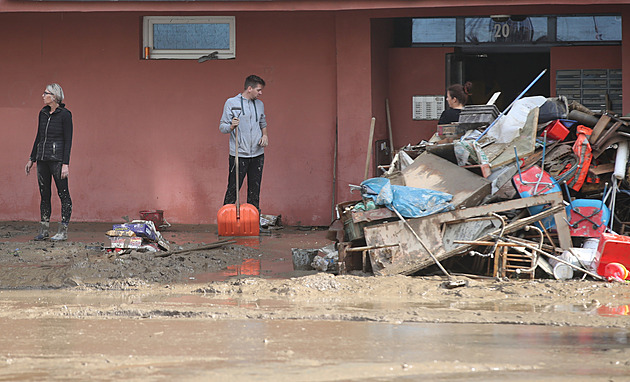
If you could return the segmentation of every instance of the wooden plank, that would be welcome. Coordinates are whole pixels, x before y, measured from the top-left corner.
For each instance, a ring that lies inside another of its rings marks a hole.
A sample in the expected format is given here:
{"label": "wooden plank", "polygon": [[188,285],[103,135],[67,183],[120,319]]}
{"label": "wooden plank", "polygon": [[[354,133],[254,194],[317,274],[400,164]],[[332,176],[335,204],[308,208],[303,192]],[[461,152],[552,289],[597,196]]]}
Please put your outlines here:
{"label": "wooden plank", "polygon": [[603,114],[598,121],[593,129],[591,136],[589,138],[589,142],[591,145],[595,143],[598,139],[604,130],[607,126],[611,119],[611,117],[607,114]]}
{"label": "wooden plank", "polygon": [[[522,199],[518,199],[487,205],[456,210],[408,220],[409,223],[436,257],[441,260],[470,249],[471,246],[462,245],[448,250],[445,246],[442,225],[446,223],[455,223],[464,221],[471,218],[486,216],[492,213],[524,208],[546,204],[551,204],[550,208],[532,217],[528,217],[507,225],[505,233],[512,232],[541,219],[564,211],[562,193],[551,193]],[[390,252],[385,254],[394,260],[389,264],[385,264],[380,260],[384,268],[379,270],[380,274],[410,274],[434,263],[430,256],[405,225],[400,221],[379,224],[363,228],[367,246],[381,246],[399,244],[401,249],[393,258]],[[458,237],[462,240],[487,240],[492,238],[491,234],[485,234],[480,238],[476,232],[471,231],[471,237]],[[386,250],[369,251],[370,255],[379,254],[380,259]],[[490,233],[499,234],[501,229],[492,229]]]}
{"label": "wooden plank", "polygon": [[[549,216],[561,211],[565,209],[564,205],[557,205],[536,215],[525,218],[509,224],[505,227],[503,233],[510,233],[521,229],[528,225],[533,224]],[[447,252],[439,256],[436,255],[439,261],[470,250],[471,246],[467,245],[462,245],[462,246]],[[414,267],[412,267],[400,273],[408,275],[412,274],[432,264],[432,260],[428,261],[425,260],[420,262]],[[494,235],[498,235],[502,232],[500,230],[496,230],[477,239],[483,241],[492,239]]]}
{"label": "wooden plank", "polygon": [[617,121],[604,133],[592,144],[592,149],[598,151],[602,149],[603,148],[599,146],[607,141],[622,125],[622,121]]}
{"label": "wooden plank", "polygon": [[599,143],[599,145],[600,149],[594,149],[592,150],[593,156],[594,158],[598,158],[600,156],[605,152],[607,148],[613,145],[613,144],[625,141],[629,139],[628,137],[617,133],[618,134],[614,134],[610,137],[604,142]]}
{"label": "wooden plank", "polygon": [[414,162],[402,171],[404,182],[406,186],[427,189],[449,193],[454,196],[451,202],[454,206],[465,206],[470,207],[478,205],[491,191],[491,182],[484,178],[449,161],[429,152],[425,152],[417,157]]}
{"label": "wooden plank", "polygon": [[375,117],[372,117],[370,126],[369,139],[367,151],[366,163],[365,168],[364,180],[368,180],[369,170],[369,166],[372,154],[373,139],[375,126]]}
{"label": "wooden plank", "polygon": [[567,218],[566,209],[562,209],[562,210],[555,214],[554,215],[554,220],[556,225],[556,229],[559,243],[561,248],[569,248],[573,247],[572,239],[569,226],[567,222]]}
{"label": "wooden plank", "polygon": [[521,209],[546,204],[555,204],[562,203],[563,197],[561,192],[554,192],[556,193],[551,193],[534,196],[528,198],[514,199],[502,202],[479,206],[455,210],[433,215],[440,223],[447,222],[453,222],[460,220],[481,216],[486,216],[489,214],[517,209]]}
{"label": "wooden plank", "polygon": [[591,165],[588,172],[598,176],[600,175],[614,172],[615,163],[604,163],[596,166]]}

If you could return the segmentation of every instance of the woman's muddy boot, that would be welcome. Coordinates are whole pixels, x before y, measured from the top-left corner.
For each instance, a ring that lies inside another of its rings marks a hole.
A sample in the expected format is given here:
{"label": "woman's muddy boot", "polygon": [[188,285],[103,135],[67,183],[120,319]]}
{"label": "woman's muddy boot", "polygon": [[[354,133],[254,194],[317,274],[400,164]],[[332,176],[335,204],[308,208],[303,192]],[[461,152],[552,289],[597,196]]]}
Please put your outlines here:
{"label": "woman's muddy boot", "polygon": [[66,223],[60,223],[59,226],[58,232],[54,236],[49,239],[52,241],[63,241],[67,240],[67,236],[68,224]]}
{"label": "woman's muddy boot", "polygon": [[49,238],[49,222],[42,222],[44,221],[40,222],[39,232],[37,236],[33,238],[36,241],[40,241],[45,240]]}

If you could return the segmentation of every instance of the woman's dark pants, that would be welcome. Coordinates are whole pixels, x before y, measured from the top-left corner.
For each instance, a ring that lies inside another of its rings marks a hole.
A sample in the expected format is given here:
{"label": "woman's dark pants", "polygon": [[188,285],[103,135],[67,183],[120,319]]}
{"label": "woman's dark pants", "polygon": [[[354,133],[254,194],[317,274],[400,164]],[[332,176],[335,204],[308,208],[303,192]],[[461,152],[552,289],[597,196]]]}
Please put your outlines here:
{"label": "woman's dark pants", "polygon": [[69,193],[68,182],[68,178],[62,179],[61,176],[62,162],[58,161],[37,161],[37,167],[38,181],[41,199],[40,208],[41,222],[50,222],[51,210],[52,209],[51,202],[52,190],[51,192],[52,179],[54,179],[58,194],[61,201],[61,209],[62,223],[67,225],[69,223],[72,211],[72,201]]}

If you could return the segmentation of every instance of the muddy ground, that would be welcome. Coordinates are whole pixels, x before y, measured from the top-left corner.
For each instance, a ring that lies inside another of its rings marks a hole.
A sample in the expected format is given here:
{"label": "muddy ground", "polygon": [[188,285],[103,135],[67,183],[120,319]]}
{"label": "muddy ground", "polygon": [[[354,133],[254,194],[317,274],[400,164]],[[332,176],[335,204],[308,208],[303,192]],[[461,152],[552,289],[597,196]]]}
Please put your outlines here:
{"label": "muddy ground", "polygon": [[[28,241],[36,232],[36,225],[28,222],[0,222],[0,290],[33,289],[58,289],[97,296],[120,290],[146,296],[188,295],[192,299],[201,296],[238,302],[229,304],[190,304],[184,308],[158,309],[145,299],[141,305],[116,302],[77,307],[71,310],[48,309],[44,306],[28,311],[29,317],[45,316],[98,317],[185,317],[220,319],[292,319],[395,322],[504,323],[545,325],[627,328],[628,321],[627,311],[630,304],[630,285],[588,280],[559,281],[548,279],[528,280],[502,280],[462,277],[469,283],[465,287],[450,289],[443,287],[444,279],[438,276],[410,277],[404,276],[376,277],[366,274],[336,276],[332,274],[311,272],[275,274],[271,277],[264,274],[248,275],[241,271],[219,281],[200,282],[199,275],[219,275],[227,269],[240,266],[249,258],[286,267],[291,261],[290,248],[305,244],[322,247],[329,243],[324,231],[287,228],[260,238],[260,245],[239,245],[232,243],[213,249],[159,257],[150,252],[134,252],[122,255],[102,250],[106,225],[76,224],[70,229],[70,241],[60,243]],[[175,250],[194,248],[217,240],[216,229],[211,226],[171,227],[162,233]],[[265,245],[285,246],[283,257],[265,252]],[[277,307],[273,309],[256,309],[257,304],[262,301]],[[21,315],[18,310],[4,314]]]}

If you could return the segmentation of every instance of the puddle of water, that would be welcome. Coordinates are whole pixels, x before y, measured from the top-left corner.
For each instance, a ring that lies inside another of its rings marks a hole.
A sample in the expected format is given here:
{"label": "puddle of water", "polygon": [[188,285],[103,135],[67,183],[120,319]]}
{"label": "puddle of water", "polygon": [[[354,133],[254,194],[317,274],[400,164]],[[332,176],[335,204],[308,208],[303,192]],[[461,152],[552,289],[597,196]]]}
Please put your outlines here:
{"label": "puddle of water", "polygon": [[567,380],[605,377],[613,381],[628,375],[628,349],[630,341],[628,330],[557,327],[498,325],[433,324],[395,324],[362,322],[309,321],[146,319],[50,319],[34,320],[1,318],[0,322],[1,378],[25,379],[36,373],[39,379],[121,379],[126,380],[175,378],[193,380],[266,381],[329,381],[338,380],[369,381],[438,379],[442,381]]}
{"label": "puddle of water", "polygon": [[[330,243],[326,238],[326,231],[317,231],[284,233],[280,231],[274,231],[271,235],[252,238],[248,237],[239,237],[229,238],[236,241],[236,245],[248,246],[261,252],[261,256],[256,259],[246,259],[240,264],[228,267],[222,271],[195,274],[182,281],[190,283],[205,283],[215,281],[222,281],[230,277],[239,276],[260,276],[274,278],[284,278],[296,275],[294,269],[291,248],[320,248]],[[303,275],[304,272],[297,272]]]}
{"label": "puddle of water", "polygon": [[[546,305],[534,304],[519,304],[495,302],[482,304],[461,302],[424,303],[396,301],[386,302],[360,302],[356,303],[338,302],[334,301],[325,301],[331,308],[344,310],[380,311],[414,309],[444,309],[466,311],[511,313],[516,312],[529,313],[542,312],[546,313],[561,312],[586,313],[591,315],[606,316],[630,315],[630,305],[608,306],[601,306],[578,304],[550,304]],[[259,310],[270,310],[286,308],[297,305],[286,300],[280,299],[262,299],[254,301],[231,297],[219,298],[215,296],[190,295],[171,297],[165,302],[195,304],[203,304],[237,306]],[[321,309],[321,301],[313,302],[299,302],[300,308],[305,311]]]}

